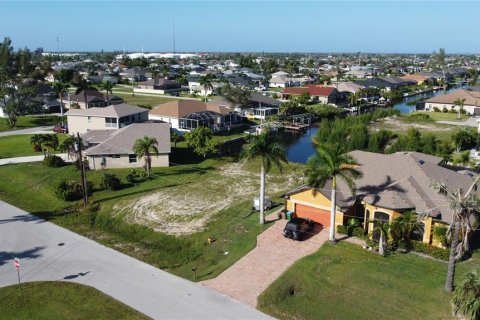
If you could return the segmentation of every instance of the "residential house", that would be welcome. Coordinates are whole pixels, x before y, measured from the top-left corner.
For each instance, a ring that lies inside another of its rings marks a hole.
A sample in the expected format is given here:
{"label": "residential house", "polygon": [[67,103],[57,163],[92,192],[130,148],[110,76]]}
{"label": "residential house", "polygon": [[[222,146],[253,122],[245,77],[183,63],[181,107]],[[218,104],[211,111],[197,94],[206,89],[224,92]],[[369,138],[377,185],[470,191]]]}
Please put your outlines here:
{"label": "residential house", "polygon": [[164,103],[157,106],[149,111],[149,119],[152,120],[162,121],[170,124],[171,128],[180,131],[189,131],[201,126],[209,127],[214,131],[220,131],[235,127],[242,125],[242,116],[237,112],[231,108],[219,105],[208,104],[195,100],[178,100]]}
{"label": "residential house", "polygon": [[480,93],[479,91],[460,89],[453,92],[442,95],[436,96],[429,99],[425,100],[425,111],[433,111],[437,110],[443,111],[444,109],[449,110],[458,110],[459,106],[455,105],[455,101],[464,99],[464,104],[463,108],[467,114],[472,115],[480,115]]}
{"label": "residential house", "polygon": [[147,74],[146,76],[147,71],[145,68],[139,67],[133,67],[135,68],[126,69],[119,73],[119,74],[123,79],[127,79],[130,81],[136,81],[136,82],[149,80],[148,79]]}
{"label": "residential house", "polygon": [[146,136],[151,138],[155,138],[158,144],[156,145],[159,155],[151,155],[151,167],[165,167],[169,166],[169,155],[171,150],[170,133],[170,128],[168,124],[164,123],[159,123],[147,122],[145,123],[135,123],[119,129],[115,131],[97,130],[91,131],[82,136],[82,139],[88,143],[89,147],[84,153],[88,161],[90,169],[96,170],[100,169],[121,168],[140,168],[144,166],[144,159],[139,159],[133,150],[136,141]]}
{"label": "residential house", "polygon": [[335,87],[339,92],[343,92],[356,93],[360,90],[364,88],[364,86],[358,84],[353,82],[341,82],[337,84],[336,83]]}
{"label": "residential house", "polygon": [[178,92],[182,90],[181,85],[177,81],[171,80],[161,78],[159,79],[153,79],[138,83],[138,85],[132,90],[136,93],[144,93],[165,94],[171,93]]}
{"label": "residential house", "polygon": [[[362,151],[353,151],[349,153],[360,163],[358,169],[362,171],[363,177],[355,181],[357,189],[355,194],[351,193],[349,187],[341,179],[337,179],[336,226],[344,224],[351,218],[358,219],[367,233],[372,234],[374,238],[379,236],[373,232],[375,221],[386,221],[390,223],[407,211],[413,211],[418,215],[421,228],[414,233],[414,239],[437,246],[442,246],[439,240],[432,235],[435,227],[449,225],[452,221],[452,211],[449,206],[448,197],[435,191],[430,184],[434,180],[444,184],[448,190],[452,192],[458,188],[468,189],[473,181],[472,176],[466,173],[460,173],[443,166],[445,162],[442,158],[415,152],[399,152],[392,154],[380,154]],[[330,213],[331,181],[315,193],[313,189],[307,186],[300,187],[285,194],[286,208],[296,216],[310,219],[326,227],[330,227]]]}
{"label": "residential house", "polygon": [[83,134],[92,130],[115,130],[126,126],[132,123],[138,123],[148,121],[148,110],[140,107],[126,104],[119,104],[106,107],[95,107],[87,109],[70,109],[66,114],[70,134]]}
{"label": "residential house", "polygon": [[221,107],[226,107],[235,110],[248,118],[255,119],[266,119],[273,115],[278,114],[281,102],[280,101],[263,95],[258,93],[252,93],[248,99],[248,104],[244,106],[236,106],[222,97],[217,98],[212,100],[208,102],[208,106],[209,105]]}
{"label": "residential house", "polygon": [[86,89],[86,97],[87,101],[85,103],[85,97],[83,89],[78,94],[70,95],[64,98],[64,103],[66,108],[73,109],[78,105],[78,108],[83,109],[88,109],[94,107],[105,107],[108,105],[114,105],[123,103],[124,101],[122,98],[114,95],[109,95],[109,101],[107,101],[105,96],[100,92],[96,90],[92,89]]}
{"label": "residential house", "polygon": [[288,99],[293,96],[308,93],[313,101],[323,104],[330,104],[335,106],[342,105],[347,103],[347,99],[348,93],[344,92],[339,92],[335,87],[322,85],[307,84],[303,87],[295,87],[285,88],[281,94],[283,99]]}
{"label": "residential house", "polygon": [[399,78],[406,80],[414,81],[418,84],[420,85],[426,82],[430,82],[434,80],[434,78],[426,76],[427,75],[417,74],[409,74],[402,76]]}

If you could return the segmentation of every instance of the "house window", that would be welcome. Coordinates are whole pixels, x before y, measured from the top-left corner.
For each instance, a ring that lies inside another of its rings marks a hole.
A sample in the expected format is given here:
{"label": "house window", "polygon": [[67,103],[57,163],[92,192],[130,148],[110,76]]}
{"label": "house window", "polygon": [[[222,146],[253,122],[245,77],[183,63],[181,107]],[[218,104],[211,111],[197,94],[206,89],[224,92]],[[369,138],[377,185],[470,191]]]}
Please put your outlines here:
{"label": "house window", "polygon": [[136,154],[129,154],[129,163],[135,163],[137,162],[137,158]]}
{"label": "house window", "polygon": [[91,123],[91,117],[89,115],[88,117],[87,120],[88,118],[88,123]]}
{"label": "house window", "polygon": [[117,119],[115,118],[105,118],[105,126],[108,127],[112,127],[116,128],[117,126]]}
{"label": "house window", "polygon": [[112,158],[116,158],[114,159],[120,158],[120,155],[113,154],[109,156]]}
{"label": "house window", "polygon": [[137,115],[137,121],[140,121],[141,119],[141,115],[139,112]]}

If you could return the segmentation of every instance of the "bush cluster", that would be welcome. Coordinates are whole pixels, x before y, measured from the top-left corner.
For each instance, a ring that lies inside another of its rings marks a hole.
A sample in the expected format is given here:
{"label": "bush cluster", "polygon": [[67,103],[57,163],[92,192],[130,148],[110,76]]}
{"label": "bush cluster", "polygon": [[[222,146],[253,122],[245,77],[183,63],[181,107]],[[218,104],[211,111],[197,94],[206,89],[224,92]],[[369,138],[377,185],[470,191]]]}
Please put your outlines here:
{"label": "bush cluster", "polygon": [[[65,201],[75,201],[83,198],[82,184],[78,181],[68,181],[63,179],[57,182],[54,186],[54,195],[58,198]],[[87,194],[91,196],[93,189],[93,185],[91,182],[87,182]]]}
{"label": "bush cluster", "polygon": [[116,175],[108,173],[103,173],[101,184],[102,188],[106,190],[113,190],[111,191],[119,190],[121,187],[121,182],[119,178]]}
{"label": "bush cluster", "polygon": [[147,175],[145,171],[140,169],[130,169],[128,173],[126,178],[129,183],[135,183],[143,181],[147,179]]}
{"label": "bush cluster", "polygon": [[411,243],[411,250],[417,252],[421,253],[426,254],[435,258],[447,261],[449,260],[449,249],[446,249],[433,246],[430,245],[419,241],[416,241],[412,240]]}
{"label": "bush cluster", "polygon": [[63,159],[57,156],[53,155],[49,155],[45,157],[43,161],[43,165],[49,167],[60,167],[64,165],[65,163]]}

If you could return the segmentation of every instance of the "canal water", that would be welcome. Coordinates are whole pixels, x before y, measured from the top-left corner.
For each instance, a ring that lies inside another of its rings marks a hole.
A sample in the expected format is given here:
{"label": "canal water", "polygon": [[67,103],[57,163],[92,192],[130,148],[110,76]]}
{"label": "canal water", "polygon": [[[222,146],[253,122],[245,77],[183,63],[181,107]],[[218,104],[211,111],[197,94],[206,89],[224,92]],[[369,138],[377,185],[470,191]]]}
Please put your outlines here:
{"label": "canal water", "polygon": [[[287,144],[287,157],[290,162],[301,163],[306,163],[309,157],[314,154],[315,148],[311,140],[318,130],[318,124],[315,124],[304,132],[295,132],[291,133],[289,132],[284,134],[285,141]],[[405,98],[403,102],[396,103],[393,107],[397,109],[402,113],[409,113],[416,110],[416,105],[408,105],[408,102],[420,99],[420,98],[425,99],[444,94],[443,89]],[[458,89],[464,86],[447,89],[447,93]]]}

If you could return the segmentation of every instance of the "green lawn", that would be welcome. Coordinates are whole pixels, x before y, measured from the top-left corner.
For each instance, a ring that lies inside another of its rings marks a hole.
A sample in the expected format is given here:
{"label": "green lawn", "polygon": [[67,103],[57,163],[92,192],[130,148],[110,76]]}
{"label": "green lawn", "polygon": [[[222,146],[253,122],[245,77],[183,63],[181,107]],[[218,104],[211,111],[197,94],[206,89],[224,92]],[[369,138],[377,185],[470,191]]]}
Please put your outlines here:
{"label": "green lawn", "polygon": [[435,121],[454,121],[463,122],[469,118],[471,117],[468,115],[461,115],[461,119],[457,119],[458,114],[456,113],[451,113],[435,112],[421,111],[417,111],[417,112],[409,114],[409,115],[414,114],[427,114]]}
{"label": "green lawn", "polygon": [[[280,319],[446,319],[452,319],[450,303],[452,296],[443,290],[447,264],[443,262],[417,256],[413,254],[394,254],[386,258],[349,243],[341,242],[334,246],[327,243],[316,253],[298,261],[268,288],[259,298],[258,308]],[[471,267],[479,261],[468,261],[457,266],[457,281]]]}
{"label": "green lawn", "polygon": [[[42,152],[35,152],[30,142],[31,135],[27,134],[22,135],[14,135],[10,136],[0,137],[0,159],[5,158],[17,157],[38,155],[42,155]],[[59,143],[61,143],[66,139],[67,135],[65,134],[58,134]]]}
{"label": "green lawn", "polygon": [[[255,247],[257,235],[270,226],[258,224],[258,214],[251,214],[252,195],[239,198],[212,216],[201,230],[190,234],[178,235],[169,235],[135,223],[128,223],[133,216],[127,211],[112,217],[112,212],[118,212],[118,206],[124,206],[144,196],[160,192],[159,197],[165,197],[164,206],[169,198],[184,194],[192,199],[200,199],[193,202],[194,207],[201,202],[210,204],[214,201],[221,205],[229,187],[238,183],[239,179],[245,180],[245,176],[225,175],[219,168],[233,164],[227,159],[208,159],[198,164],[154,169],[154,178],[136,185],[128,185],[125,178],[128,170],[108,170],[120,177],[125,187],[118,191],[99,190],[102,172],[87,172],[88,180],[94,183],[95,191],[90,200],[94,204],[85,212],[65,213],[78,206],[78,202],[69,203],[58,199],[52,193],[54,183],[62,177],[68,179],[79,179],[79,174],[72,165],[59,168],[47,168],[38,163],[10,165],[0,167],[0,198],[37,215],[153,265],[183,277],[194,280],[191,268],[197,268],[197,281],[215,277]],[[286,175],[302,168],[296,164],[286,168],[283,176],[279,176],[274,170],[269,176],[269,184],[278,180],[287,181]],[[251,171],[253,175],[253,186],[247,189],[256,194],[258,168],[247,165],[245,170]],[[282,203],[280,197],[289,187],[270,195],[277,203]],[[207,241],[212,235],[217,240],[211,244]],[[188,201],[188,197],[182,203]]]}
{"label": "green lawn", "polygon": [[43,319],[48,320],[65,319],[149,319],[148,317],[91,287],[68,282],[32,282],[0,288],[0,307],[2,319],[14,319],[18,320]]}
{"label": "green lawn", "polygon": [[6,118],[0,118],[0,132],[5,131],[24,129],[33,127],[44,126],[53,126],[60,123],[60,117],[54,116],[22,116],[18,118],[17,123],[15,128],[10,128],[10,127]]}
{"label": "green lawn", "polygon": [[149,105],[153,107],[154,107],[159,104],[170,101],[179,100],[174,97],[157,96],[148,96],[137,94],[136,93],[133,97],[131,93],[122,93],[114,91],[114,95],[118,96],[124,99],[125,103],[126,103],[134,105]]}

